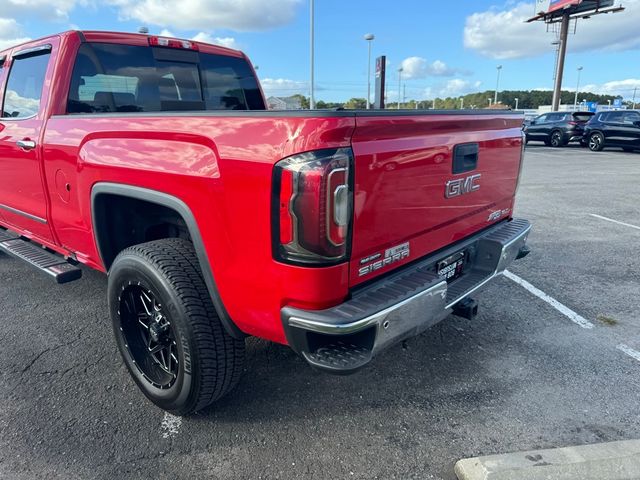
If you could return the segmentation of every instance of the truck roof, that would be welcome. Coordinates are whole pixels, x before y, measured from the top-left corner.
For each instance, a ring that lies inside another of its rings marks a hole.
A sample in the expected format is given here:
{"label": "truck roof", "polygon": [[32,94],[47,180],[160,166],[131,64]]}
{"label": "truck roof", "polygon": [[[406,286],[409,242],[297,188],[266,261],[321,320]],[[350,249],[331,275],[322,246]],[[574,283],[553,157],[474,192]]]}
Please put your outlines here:
{"label": "truck roof", "polygon": [[[71,35],[79,35],[88,42],[118,43],[132,45],[145,46],[149,46],[148,39],[151,37],[162,37],[162,35],[157,35],[121,32],[89,30],[70,30],[56,34],[31,40],[13,46],[0,51],[0,56],[5,55],[14,48],[55,37],[67,37]],[[241,51],[221,46],[188,39],[183,39],[175,38],[179,40],[185,40],[196,44],[201,52],[222,55],[241,57],[245,55]]]}

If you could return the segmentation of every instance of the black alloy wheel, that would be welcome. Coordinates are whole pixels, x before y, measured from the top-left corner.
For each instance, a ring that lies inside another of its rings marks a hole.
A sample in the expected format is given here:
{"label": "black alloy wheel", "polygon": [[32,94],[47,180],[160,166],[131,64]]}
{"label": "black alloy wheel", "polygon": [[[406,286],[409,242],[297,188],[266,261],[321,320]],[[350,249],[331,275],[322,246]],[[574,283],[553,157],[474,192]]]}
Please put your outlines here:
{"label": "black alloy wheel", "polygon": [[562,133],[559,131],[554,131],[551,136],[550,142],[552,147],[556,148],[561,147],[564,145]]}
{"label": "black alloy wheel", "polygon": [[603,150],[604,146],[604,136],[599,132],[593,132],[589,137],[589,141],[588,146],[591,151],[598,152]]}
{"label": "black alloy wheel", "polygon": [[155,387],[162,389],[169,388],[173,385],[177,378],[180,363],[175,333],[172,327],[171,322],[163,310],[154,293],[146,285],[129,283],[123,286],[119,297],[120,329],[127,349],[136,367],[144,378]]}

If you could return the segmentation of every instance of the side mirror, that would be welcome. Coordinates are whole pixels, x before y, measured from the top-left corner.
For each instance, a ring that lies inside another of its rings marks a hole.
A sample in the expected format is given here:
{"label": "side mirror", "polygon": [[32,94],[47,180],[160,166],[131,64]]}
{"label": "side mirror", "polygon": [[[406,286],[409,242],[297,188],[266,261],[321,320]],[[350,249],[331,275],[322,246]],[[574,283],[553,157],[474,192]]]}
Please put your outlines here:
{"label": "side mirror", "polygon": [[640,120],[638,120],[634,122],[634,124],[636,127],[640,127]]}
{"label": "side mirror", "polygon": [[534,125],[536,124],[536,120],[534,119],[530,121],[530,125]]}

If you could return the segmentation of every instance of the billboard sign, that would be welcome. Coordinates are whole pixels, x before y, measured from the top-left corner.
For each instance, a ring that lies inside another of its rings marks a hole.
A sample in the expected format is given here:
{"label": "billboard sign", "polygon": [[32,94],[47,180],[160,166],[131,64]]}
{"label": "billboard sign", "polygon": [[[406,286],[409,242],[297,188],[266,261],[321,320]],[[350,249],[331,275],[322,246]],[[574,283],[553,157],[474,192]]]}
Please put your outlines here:
{"label": "billboard sign", "polygon": [[615,98],[613,102],[613,106],[616,108],[621,108],[622,106],[622,99],[620,98]]}
{"label": "billboard sign", "polygon": [[536,15],[548,14],[556,12],[559,14],[566,8],[571,7],[570,14],[577,14],[599,9],[608,8],[614,6],[614,0],[536,0],[535,11]]}
{"label": "billboard sign", "polygon": [[546,12],[553,12],[571,6],[575,6],[581,4],[583,0],[551,0],[549,3],[549,8]]}

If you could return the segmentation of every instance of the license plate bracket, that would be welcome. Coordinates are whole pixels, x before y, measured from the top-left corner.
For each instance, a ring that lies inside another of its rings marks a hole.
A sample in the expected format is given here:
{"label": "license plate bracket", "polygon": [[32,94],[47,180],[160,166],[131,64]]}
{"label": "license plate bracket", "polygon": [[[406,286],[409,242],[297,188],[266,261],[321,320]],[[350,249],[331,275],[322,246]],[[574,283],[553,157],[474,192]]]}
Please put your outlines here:
{"label": "license plate bracket", "polygon": [[436,273],[445,280],[449,282],[455,280],[463,273],[465,261],[465,252],[459,252],[437,262],[436,267]]}

